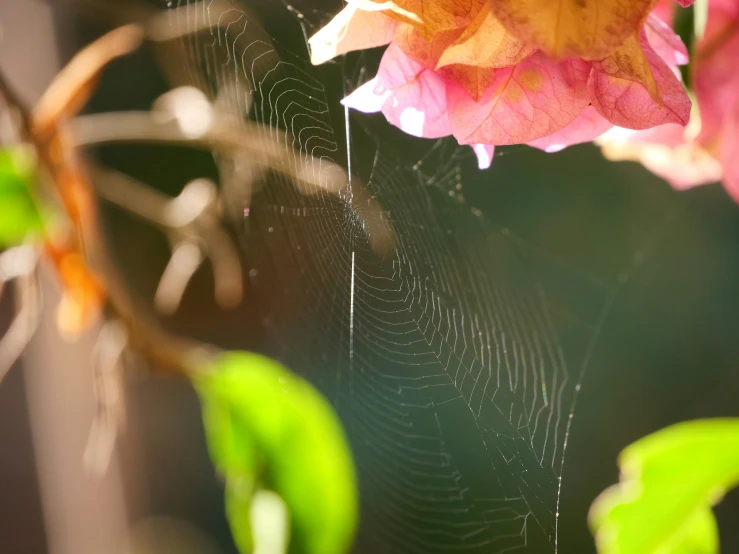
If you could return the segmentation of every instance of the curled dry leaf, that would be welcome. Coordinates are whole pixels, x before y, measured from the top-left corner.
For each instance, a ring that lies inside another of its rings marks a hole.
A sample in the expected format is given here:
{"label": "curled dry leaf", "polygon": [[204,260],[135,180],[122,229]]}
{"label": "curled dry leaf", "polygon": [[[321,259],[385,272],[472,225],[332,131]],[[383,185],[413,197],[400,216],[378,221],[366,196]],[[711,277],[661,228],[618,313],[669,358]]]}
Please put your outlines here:
{"label": "curled dry leaf", "polygon": [[652,0],[491,0],[490,5],[493,12],[507,29],[521,40],[534,45],[553,58],[579,57],[587,60],[600,59],[609,55],[642,26],[653,4]]}
{"label": "curled dry leaf", "polygon": [[32,133],[45,137],[59,120],[68,118],[76,114],[88,100],[97,83],[97,79],[102,71],[113,59],[127,54],[138,48],[144,37],[144,31],[138,25],[126,25],[113,30],[91,44],[75,56],[72,60],[57,76],[46,91],[34,110],[32,117]]}
{"label": "curled dry leaf", "polygon": [[356,3],[349,3],[331,22],[310,38],[308,42],[311,50],[311,61],[315,66],[330,60],[339,55],[349,52],[388,44],[392,39],[398,21],[379,11],[368,11],[359,9]]}
{"label": "curled dry leaf", "polygon": [[415,28],[408,24],[400,24],[397,29],[393,38],[393,44],[399,47],[407,56],[427,69],[433,70],[436,69],[442,56],[449,47],[459,38],[464,29],[456,29],[435,34],[432,39],[428,40]]}
{"label": "curled dry leaf", "polygon": [[644,129],[668,123],[687,125],[690,115],[691,103],[682,84],[675,73],[651,47],[645,33],[643,31],[638,38],[632,36],[619,50],[620,54],[615,54],[609,58],[609,63],[595,64],[588,82],[588,87],[593,105],[599,113],[616,125],[633,129]]}
{"label": "curled dry leaf", "polygon": [[458,39],[445,49],[439,59],[436,68],[451,80],[459,84],[477,101],[492,84],[496,69],[512,66],[524,60],[535,51],[535,47],[521,41],[506,30],[486,5],[480,12],[471,25],[467,27]]}
{"label": "curled dry leaf", "polygon": [[361,9],[376,10],[381,10],[389,16],[402,22],[410,24],[419,30],[429,40],[437,33],[464,27],[470,24],[487,0],[387,0],[383,1],[359,0],[353,0]]}

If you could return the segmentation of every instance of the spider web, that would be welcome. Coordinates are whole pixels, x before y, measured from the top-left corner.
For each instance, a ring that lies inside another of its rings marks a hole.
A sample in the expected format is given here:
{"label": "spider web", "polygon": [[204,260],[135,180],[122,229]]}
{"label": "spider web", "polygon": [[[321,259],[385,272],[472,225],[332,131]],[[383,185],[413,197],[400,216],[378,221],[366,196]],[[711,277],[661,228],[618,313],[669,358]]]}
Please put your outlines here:
{"label": "spider web", "polygon": [[557,552],[562,467],[577,396],[595,342],[624,277],[618,270],[604,280],[570,266],[483,214],[465,199],[466,181],[493,178],[477,172],[472,152],[450,140],[426,141],[407,138],[378,117],[346,113],[338,99],[375,74],[378,52],[353,54],[318,69],[309,65],[306,39],[342,7],[338,4],[311,10],[311,3],[251,2],[175,0],[169,7],[186,9],[186,17],[175,17],[192,77],[209,96],[237,117],[233,124],[249,131],[259,144],[285,153],[267,172],[254,170],[253,154],[219,159],[230,210],[245,215],[244,231],[256,303],[281,360],[316,383],[333,402],[347,429],[359,471],[363,515],[356,551],[371,553],[500,552]]}

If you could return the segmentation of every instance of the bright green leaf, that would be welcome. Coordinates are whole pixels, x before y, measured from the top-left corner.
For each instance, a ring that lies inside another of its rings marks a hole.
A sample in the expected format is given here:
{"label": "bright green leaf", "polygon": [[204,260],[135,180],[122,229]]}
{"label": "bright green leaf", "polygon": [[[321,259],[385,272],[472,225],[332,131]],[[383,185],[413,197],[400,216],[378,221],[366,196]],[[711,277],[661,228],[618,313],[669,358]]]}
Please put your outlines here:
{"label": "bright green leaf", "polygon": [[42,219],[31,194],[31,189],[35,174],[35,167],[27,151],[19,148],[0,150],[0,249],[22,243],[30,237],[39,234],[42,229]]}
{"label": "bright green leaf", "polygon": [[260,489],[273,490],[284,502],[290,517],[291,551],[309,554],[344,554],[350,546],[356,527],[358,509],[354,466],[343,430],[329,403],[309,384],[274,361],[255,354],[235,352],[221,355],[207,372],[194,380],[202,402],[206,433],[213,462],[226,479],[227,511],[237,545],[244,554],[252,551],[254,535],[250,527],[253,494]]}
{"label": "bright green leaf", "polygon": [[254,542],[252,526],[253,519],[252,514],[252,502],[255,491],[248,479],[242,480],[238,477],[227,478],[225,497],[226,513],[231,527],[234,542],[241,553],[251,553],[254,549]]}
{"label": "bright green leaf", "polygon": [[672,426],[637,441],[622,452],[619,461],[622,475],[620,483],[601,494],[591,507],[590,522],[600,554],[714,554],[718,552],[718,534],[711,506],[721,498],[725,490],[739,484],[739,419],[714,419],[693,421]]}
{"label": "bright green leaf", "polygon": [[661,554],[683,553],[688,554],[710,554],[719,552],[719,543],[718,530],[712,510],[709,505],[700,506],[691,514],[690,514],[681,526],[661,547],[657,552]]}

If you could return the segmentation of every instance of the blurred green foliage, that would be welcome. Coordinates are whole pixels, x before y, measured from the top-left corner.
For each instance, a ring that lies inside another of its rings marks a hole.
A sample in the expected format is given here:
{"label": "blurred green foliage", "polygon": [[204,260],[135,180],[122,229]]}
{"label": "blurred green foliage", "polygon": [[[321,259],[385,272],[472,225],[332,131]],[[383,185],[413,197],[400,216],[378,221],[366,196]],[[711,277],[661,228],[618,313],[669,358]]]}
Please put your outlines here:
{"label": "blurred green foliage", "polygon": [[707,419],[674,425],[644,438],[626,448],[621,454],[619,462],[622,474],[620,483],[602,493],[592,506],[590,520],[600,554],[713,554],[719,551],[718,530],[711,507],[719,500],[727,489],[739,484],[739,419]]}
{"label": "blurred green foliage", "polygon": [[250,527],[252,500],[256,490],[267,489],[276,492],[286,505],[290,520],[290,552],[310,554],[342,554],[349,550],[357,524],[358,506],[354,466],[347,441],[339,421],[328,402],[308,383],[271,359],[253,353],[231,352],[219,357],[207,371],[194,379],[202,404],[204,423],[212,459],[226,481],[227,512],[235,541],[240,551],[246,554],[253,550],[254,537]]}
{"label": "blurred green foliage", "polygon": [[35,165],[31,156],[26,149],[19,147],[0,150],[0,248],[16,245],[41,232],[43,226],[41,216],[31,192],[35,176]]}

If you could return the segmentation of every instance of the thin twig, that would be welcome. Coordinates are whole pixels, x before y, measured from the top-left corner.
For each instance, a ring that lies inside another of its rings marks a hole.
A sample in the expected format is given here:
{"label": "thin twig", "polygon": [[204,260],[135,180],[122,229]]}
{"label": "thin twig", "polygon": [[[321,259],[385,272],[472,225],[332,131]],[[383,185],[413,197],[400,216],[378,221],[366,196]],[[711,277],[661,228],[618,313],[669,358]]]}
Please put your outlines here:
{"label": "thin twig", "polygon": [[0,339],[0,384],[35,332],[38,325],[39,314],[41,307],[41,297],[40,292],[33,277],[36,271],[39,257],[37,249],[30,245],[24,245],[0,252],[0,298],[8,282],[16,282],[16,296],[17,310],[16,315],[7,331]]}
{"label": "thin twig", "polygon": [[201,249],[191,241],[184,241],[172,247],[172,255],[168,264],[163,272],[154,297],[154,304],[161,313],[170,314],[174,313],[178,308],[187,285],[196,271],[201,265],[204,259]]}
{"label": "thin twig", "polygon": [[128,343],[127,329],[115,319],[106,322],[100,332],[93,352],[95,397],[97,408],[83,458],[86,468],[97,475],[102,475],[109,467],[118,433],[125,420],[125,402],[123,401],[124,387],[122,383],[123,367],[123,360]]}
{"label": "thin twig", "polygon": [[39,323],[42,301],[35,271],[16,279],[18,311],[15,318],[6,332],[0,339],[0,384],[35,333]]}
{"label": "thin twig", "polygon": [[[350,194],[346,194],[349,180],[345,171],[339,166],[293,150],[294,138],[276,129],[269,129],[270,141],[263,141],[264,126],[247,121],[239,110],[248,111],[248,106],[235,110],[227,88],[220,91],[212,105],[208,102],[207,109],[213,118],[212,124],[199,136],[183,133],[183,124],[175,117],[163,118],[161,113],[100,114],[76,119],[74,129],[81,146],[111,142],[146,141],[181,144],[212,151],[224,170],[229,166],[233,171],[222,171],[221,179],[224,195],[232,199],[238,195],[238,205],[248,208],[258,180],[268,171],[276,171],[288,177],[302,194],[312,195],[327,192],[350,204],[365,230],[372,250],[384,257],[395,248],[396,238],[391,225],[382,215],[382,207],[355,176]],[[109,20],[112,16],[116,23],[138,22],[145,30],[146,37],[162,62],[162,48],[168,48],[175,39],[229,25],[233,18],[241,18],[246,14],[249,21],[259,21],[242,3],[236,10],[233,3],[222,0],[212,0],[203,12],[203,4],[191,4],[163,11],[139,1],[121,6],[114,0],[73,0],[78,4]],[[190,77],[184,78],[178,70],[176,77],[169,79],[176,85],[192,85]],[[251,28],[266,44],[271,40],[258,24]],[[202,113],[185,104],[179,112],[186,114]],[[239,210],[232,209],[229,216],[239,218]],[[240,163],[243,155],[248,154],[247,163]],[[161,63],[165,70],[174,64]],[[231,186],[235,177],[239,187]],[[176,95],[177,89],[164,96]]]}
{"label": "thin twig", "polygon": [[113,30],[80,51],[54,79],[35,107],[29,121],[33,134],[39,137],[53,135],[59,122],[73,116],[86,104],[94,89],[101,72],[112,60],[132,52],[141,45],[144,35],[143,31],[138,25],[126,25]]}
{"label": "thin twig", "polygon": [[[345,190],[348,180],[346,172],[339,166],[325,160],[319,161],[303,154],[299,164],[293,162],[302,155],[281,146],[289,143],[284,134],[278,132],[273,141],[267,142],[259,136],[260,128],[255,124],[239,121],[240,130],[235,129],[233,123],[216,121],[199,137],[187,136],[176,120],[164,121],[153,112],[113,112],[78,116],[69,128],[78,147],[124,142],[146,142],[184,145],[210,151],[215,150],[224,155],[248,155],[250,164],[284,173],[294,181],[302,193],[312,195],[322,192],[336,194]],[[315,172],[305,168],[318,167],[320,162],[321,172]]]}
{"label": "thin twig", "polygon": [[[246,155],[250,166],[257,176],[264,171],[276,171],[286,175],[302,194],[315,195],[322,192],[331,194],[350,204],[355,211],[365,230],[372,249],[379,255],[385,256],[395,248],[396,237],[389,221],[382,217],[383,210],[377,201],[358,179],[353,180],[352,193],[348,194],[348,177],[346,171],[336,164],[323,160],[319,161],[308,155],[300,154],[285,147],[290,143],[288,134],[273,130],[269,131],[276,134],[274,140],[267,142],[260,136],[261,128],[258,124],[239,120],[237,124],[229,117],[220,117],[216,111],[212,123],[199,137],[184,133],[180,124],[175,118],[166,119],[154,112],[117,112],[80,116],[72,122],[71,130],[79,146],[86,146],[122,142],[147,142],[184,145],[215,152],[227,160],[235,160]],[[314,171],[313,167],[321,167],[320,171]],[[299,163],[294,163],[295,158],[301,158]]]}
{"label": "thin twig", "polygon": [[[238,252],[229,235],[224,231],[215,207],[217,192],[215,185],[208,180],[196,180],[187,185],[178,197],[173,198],[150,188],[129,176],[113,170],[92,166],[92,172],[98,194],[104,199],[157,226],[167,234],[175,248],[187,244],[208,256],[213,266],[216,301],[223,307],[233,307],[241,302],[243,295],[243,275]],[[172,313],[179,303],[179,299],[191,276],[203,260],[199,255],[197,263],[180,264],[181,257],[175,259],[173,250],[173,257],[162,278],[155,301],[158,308],[165,307],[165,313]],[[180,295],[173,295],[174,290],[180,290]],[[174,270],[180,271],[175,278]],[[167,301],[160,302],[165,296]]]}
{"label": "thin twig", "polygon": [[[165,42],[175,40],[187,35],[210,30],[212,23],[202,16],[204,7],[199,3],[189,4],[179,7],[166,10],[158,9],[148,3],[136,1],[120,2],[120,0],[70,0],[70,3],[103,20],[114,26],[136,23],[143,27],[147,39],[156,42]],[[217,21],[222,25],[227,25],[240,17],[239,11],[233,9],[233,5],[224,0],[210,0],[207,7],[211,20]],[[233,11],[231,18],[221,16]],[[184,32],[180,30],[186,28]]]}

